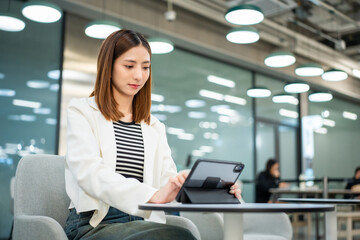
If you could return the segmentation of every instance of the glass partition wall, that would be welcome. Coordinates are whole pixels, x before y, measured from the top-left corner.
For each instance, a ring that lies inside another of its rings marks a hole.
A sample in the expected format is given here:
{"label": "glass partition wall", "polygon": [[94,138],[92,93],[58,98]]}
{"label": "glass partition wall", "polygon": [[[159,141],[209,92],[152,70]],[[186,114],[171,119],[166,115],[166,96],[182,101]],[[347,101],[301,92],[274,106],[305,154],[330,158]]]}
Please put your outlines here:
{"label": "glass partition wall", "polygon": [[[244,162],[246,171],[242,173],[240,179],[253,179],[253,137],[252,100],[246,95],[246,91],[251,85],[251,72],[242,69],[231,65],[194,54],[177,48],[173,53],[162,55],[153,55],[152,61],[154,86],[153,90],[154,96],[152,106],[152,113],[165,123],[167,127],[168,142],[172,150],[172,155],[179,169],[190,168],[197,158]],[[245,200],[251,201],[253,193],[251,188],[243,190],[248,194],[244,195]]]}
{"label": "glass partition wall", "polygon": [[62,62],[62,20],[48,24],[34,22],[22,16],[21,11],[24,1],[0,1],[0,11],[13,14],[25,22],[25,28],[19,32],[12,32],[0,30],[0,128],[0,190],[1,194],[0,203],[0,239],[8,239],[12,225],[13,201],[10,186],[15,173],[18,162],[21,157],[28,154],[36,154],[40,153],[57,154],[58,138],[58,116],[59,102],[60,70]]}
{"label": "glass partition wall", "polygon": [[314,150],[313,169],[316,177],[322,177],[326,176],[336,178],[349,178],[353,176],[356,167],[360,165],[359,157],[360,155],[360,148],[358,147],[360,140],[360,123],[359,119],[360,113],[360,106],[356,104],[338,98],[334,98],[329,102],[321,103],[309,102],[309,115],[320,115],[323,119],[323,126],[315,131],[314,136]]}

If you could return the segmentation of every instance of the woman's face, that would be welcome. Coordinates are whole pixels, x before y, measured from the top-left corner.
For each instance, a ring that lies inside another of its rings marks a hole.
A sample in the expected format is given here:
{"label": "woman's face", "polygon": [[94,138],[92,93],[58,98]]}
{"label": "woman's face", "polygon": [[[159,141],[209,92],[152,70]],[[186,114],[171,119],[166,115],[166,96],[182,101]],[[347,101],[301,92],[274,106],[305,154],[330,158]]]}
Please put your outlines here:
{"label": "woman's face", "polygon": [[150,73],[150,55],[146,48],[140,45],[130,49],[117,58],[114,62],[113,67],[112,78],[114,97],[120,96],[123,97],[129,97],[133,98],[140,90],[145,84],[149,77]]}
{"label": "woman's face", "polygon": [[278,178],[280,177],[279,166],[278,162],[277,164],[276,162],[270,169],[270,173],[273,177]]}

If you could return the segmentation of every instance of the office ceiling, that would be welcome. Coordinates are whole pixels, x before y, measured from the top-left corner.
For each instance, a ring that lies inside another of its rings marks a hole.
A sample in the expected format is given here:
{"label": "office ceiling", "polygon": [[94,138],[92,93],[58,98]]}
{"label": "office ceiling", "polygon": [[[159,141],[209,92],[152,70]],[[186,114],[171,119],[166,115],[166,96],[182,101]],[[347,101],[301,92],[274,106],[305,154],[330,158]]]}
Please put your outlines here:
{"label": "office ceiling", "polygon": [[[244,0],[194,0],[188,5],[185,3],[191,1],[174,0],[170,0],[176,5],[198,13],[205,12],[218,12],[219,15],[223,15],[229,8],[242,3],[251,4],[255,5],[261,8],[265,16],[266,21],[271,21],[287,28],[292,32],[295,32],[326,45],[348,56],[356,61],[360,61],[360,1],[356,0]],[[277,35],[281,41],[296,41],[296,36],[287,35],[282,32],[272,29],[266,24],[265,28],[259,24],[259,28],[270,35]],[[213,14],[211,16],[215,19],[217,15]]]}

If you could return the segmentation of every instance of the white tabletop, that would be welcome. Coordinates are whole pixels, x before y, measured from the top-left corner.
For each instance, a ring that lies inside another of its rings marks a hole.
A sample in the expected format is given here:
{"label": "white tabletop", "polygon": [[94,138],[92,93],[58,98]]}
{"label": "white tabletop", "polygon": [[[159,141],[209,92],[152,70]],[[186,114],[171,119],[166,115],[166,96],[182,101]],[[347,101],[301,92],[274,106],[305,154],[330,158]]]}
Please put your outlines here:
{"label": "white tabletop", "polygon": [[260,212],[319,212],[334,211],[335,208],[334,205],[322,204],[321,205],[317,204],[279,204],[257,203],[231,204],[193,204],[171,203],[165,204],[140,204],[138,209],[147,210],[151,210],[174,211],[187,211],[210,212],[253,212],[251,213]]}

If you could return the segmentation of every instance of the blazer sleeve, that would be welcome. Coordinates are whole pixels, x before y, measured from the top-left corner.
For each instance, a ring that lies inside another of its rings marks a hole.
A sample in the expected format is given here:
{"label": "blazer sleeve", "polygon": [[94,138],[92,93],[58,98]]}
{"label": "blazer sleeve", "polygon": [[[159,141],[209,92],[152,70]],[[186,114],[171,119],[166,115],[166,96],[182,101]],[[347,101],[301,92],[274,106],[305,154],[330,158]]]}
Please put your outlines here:
{"label": "blazer sleeve", "polygon": [[69,104],[67,115],[68,119],[67,126],[67,155],[66,160],[70,171],[81,189],[92,197],[129,214],[140,216],[147,218],[149,213],[138,209],[138,204],[147,202],[157,190],[157,189],[142,183],[135,179],[125,177],[115,172],[115,169],[105,164],[103,160],[95,129],[96,127],[96,120],[94,117],[94,110],[84,101],[76,99]]}

